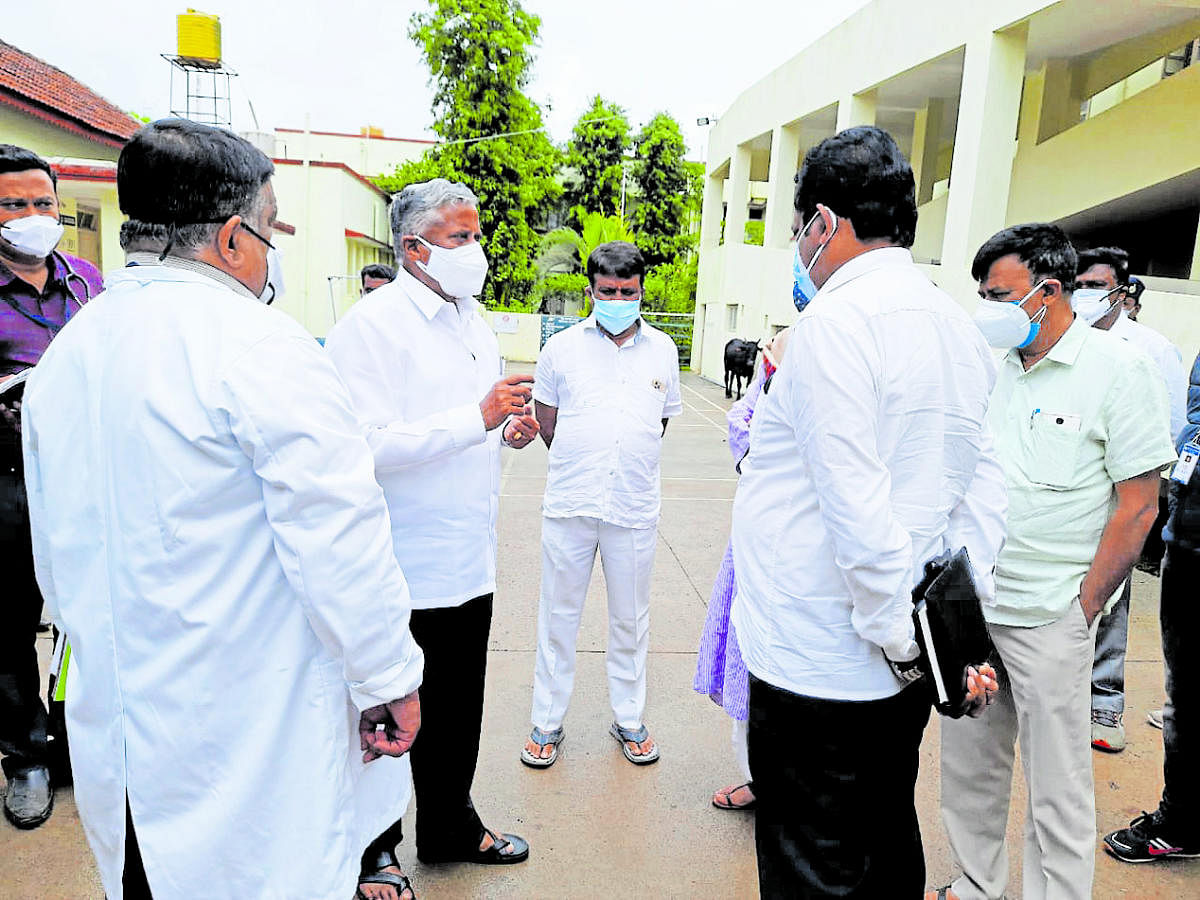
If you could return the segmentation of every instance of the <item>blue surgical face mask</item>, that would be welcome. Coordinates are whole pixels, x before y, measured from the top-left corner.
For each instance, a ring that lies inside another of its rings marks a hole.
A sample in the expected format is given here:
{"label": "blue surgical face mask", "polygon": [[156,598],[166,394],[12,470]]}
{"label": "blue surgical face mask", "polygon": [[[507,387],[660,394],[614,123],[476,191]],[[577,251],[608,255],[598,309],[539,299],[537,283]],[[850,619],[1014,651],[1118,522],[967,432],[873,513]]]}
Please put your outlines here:
{"label": "blue surgical face mask", "polygon": [[594,312],[597,322],[608,332],[613,335],[619,335],[633,324],[638,318],[640,314],[640,299],[603,299],[593,298]]}
{"label": "blue surgical face mask", "polygon": [[795,247],[793,261],[793,274],[794,278],[793,293],[793,302],[798,312],[802,312],[815,296],[818,290],[800,256],[798,242]]}
{"label": "blue surgical face mask", "polygon": [[[827,241],[819,247],[808,264],[804,264],[799,251],[799,244],[804,235],[812,226],[821,213],[817,212],[797,235],[793,263],[794,284],[793,289],[793,301],[799,313],[803,311],[819,291],[811,276],[811,269],[817,262],[821,254],[829,242]],[[830,240],[836,232],[839,224],[837,217],[831,213],[833,217],[833,227],[830,234]]]}
{"label": "blue surgical face mask", "polygon": [[1028,346],[1037,338],[1047,307],[1043,306],[1032,318],[1024,311],[1022,304],[1046,285],[1044,280],[1019,300],[1013,301],[1000,301],[982,300],[976,310],[975,321],[990,345],[998,349],[1022,349]]}

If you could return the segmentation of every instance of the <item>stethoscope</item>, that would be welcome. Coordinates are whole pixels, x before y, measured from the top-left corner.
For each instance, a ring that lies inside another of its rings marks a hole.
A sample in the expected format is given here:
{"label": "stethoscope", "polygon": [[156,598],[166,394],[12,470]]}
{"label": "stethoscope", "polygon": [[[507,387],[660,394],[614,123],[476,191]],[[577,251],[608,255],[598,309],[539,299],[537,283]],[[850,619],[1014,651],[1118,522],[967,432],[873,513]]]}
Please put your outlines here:
{"label": "stethoscope", "polygon": [[[77,304],[73,310],[68,301],[64,307],[64,322],[60,325],[47,317],[24,310],[15,303],[10,302],[10,306],[21,315],[38,325],[49,329],[52,336],[66,324],[75,312],[91,299],[90,286],[85,278],[77,273],[68,259],[62,254],[54,253],[67,270],[63,280],[70,300]],[[80,300],[76,291],[72,289],[72,278],[82,284],[83,288],[84,299]]]}

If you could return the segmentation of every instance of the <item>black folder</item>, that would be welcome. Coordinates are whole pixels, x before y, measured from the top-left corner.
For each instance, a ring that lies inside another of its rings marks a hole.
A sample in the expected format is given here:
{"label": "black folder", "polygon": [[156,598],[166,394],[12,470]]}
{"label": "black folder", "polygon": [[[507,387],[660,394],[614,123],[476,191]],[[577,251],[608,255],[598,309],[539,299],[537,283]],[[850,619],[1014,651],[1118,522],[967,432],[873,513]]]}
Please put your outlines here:
{"label": "black folder", "polygon": [[972,568],[966,548],[953,551],[948,551],[926,563],[924,576],[913,592],[916,640],[920,648],[919,665],[933,691],[935,708],[944,716],[957,719],[963,715],[962,706],[966,696],[965,667],[995,662],[995,649],[989,634],[974,581]]}

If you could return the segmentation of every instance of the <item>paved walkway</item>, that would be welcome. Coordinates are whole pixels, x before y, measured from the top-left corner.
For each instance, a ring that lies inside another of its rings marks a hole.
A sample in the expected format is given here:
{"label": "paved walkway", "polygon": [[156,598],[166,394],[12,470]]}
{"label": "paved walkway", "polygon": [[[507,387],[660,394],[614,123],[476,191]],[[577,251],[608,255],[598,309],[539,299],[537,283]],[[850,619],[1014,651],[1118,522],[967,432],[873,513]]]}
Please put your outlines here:
{"label": "paved walkway", "polygon": [[[725,401],[720,388],[686,373],[683,384],[685,413],[670,424],[664,445],[663,506],[654,576],[647,724],[663,749],[660,763],[640,769],[627,763],[606,730],[610,721],[603,658],[606,628],[603,576],[597,567],[582,626],[575,698],[565,724],[567,738],[557,765],[545,771],[529,770],[517,758],[528,731],[540,562],[540,502],[544,486],[546,454],[540,443],[521,452],[505,451],[499,539],[499,583],[490,646],[486,713],[474,796],[485,821],[494,828],[519,832],[532,842],[531,861],[511,868],[419,865],[410,839],[400,847],[400,857],[422,897],[756,897],[752,818],[709,806],[711,791],[737,777],[729,746],[729,720],[713,703],[691,691],[695,652],[711,585],[726,544],[735,478],[725,440]],[[1145,712],[1162,704],[1162,678],[1157,619],[1157,580],[1136,572],[1129,667],[1129,749],[1117,756],[1095,755],[1099,835],[1158,803],[1161,777],[1161,734],[1144,723]],[[102,898],[69,791],[60,791],[53,819],[35,832],[19,832],[0,822],[0,898]],[[1200,895],[1200,862],[1175,861],[1134,867],[1110,860],[1098,849],[1094,897],[1176,898]],[[931,886],[946,883],[954,874],[938,812],[937,721],[927,730],[917,795]],[[1025,797],[1017,775],[1009,831],[1013,875],[1008,896],[1020,897],[1020,839]],[[877,743],[885,755],[887,735],[863,735]],[[883,823],[863,822],[865,835]]]}

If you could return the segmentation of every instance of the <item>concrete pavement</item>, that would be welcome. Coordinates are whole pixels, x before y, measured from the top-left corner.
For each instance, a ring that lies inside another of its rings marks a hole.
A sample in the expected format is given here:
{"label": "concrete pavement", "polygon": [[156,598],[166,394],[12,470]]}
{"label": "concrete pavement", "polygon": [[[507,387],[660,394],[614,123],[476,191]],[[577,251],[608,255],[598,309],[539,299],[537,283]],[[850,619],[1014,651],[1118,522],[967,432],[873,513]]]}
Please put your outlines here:
{"label": "concrete pavement", "polygon": [[[528,733],[540,564],[540,502],[545,480],[546,451],[540,443],[520,452],[505,451],[499,538],[499,581],[490,646],[486,709],[474,798],[487,825],[520,833],[532,843],[531,860],[514,867],[420,866],[410,836],[398,854],[422,897],[755,897],[757,890],[751,815],[714,810],[708,803],[712,791],[738,777],[729,746],[729,720],[712,702],[691,692],[695,655],[709,592],[727,541],[730,509],[736,481],[725,439],[725,400],[719,387],[684,373],[685,414],[672,421],[664,443],[663,502],[653,586],[647,725],[663,750],[660,763],[645,768],[629,765],[606,730],[611,720],[604,669],[606,619],[603,574],[597,565],[580,634],[577,681],[560,760],[550,770],[530,770],[517,756]],[[1157,580],[1137,571],[1135,577],[1128,672],[1128,750],[1116,756],[1094,754],[1098,807],[1095,897],[1177,898],[1200,895],[1200,862],[1172,861],[1137,867],[1114,862],[1099,849],[1099,835],[1157,804],[1161,786],[1161,733],[1144,723],[1145,712],[1163,701],[1157,613]],[[51,821],[34,832],[19,832],[0,822],[0,898],[102,898],[69,790],[63,790]],[[929,885],[944,885],[955,874],[938,813],[938,724],[935,716],[926,733],[917,801],[925,838]],[[1010,897],[1020,897],[1020,849],[1025,800],[1021,776],[1016,775],[1009,827]],[[886,735],[863,734],[879,745],[881,758],[886,754]],[[886,823],[863,822],[865,833]]]}

